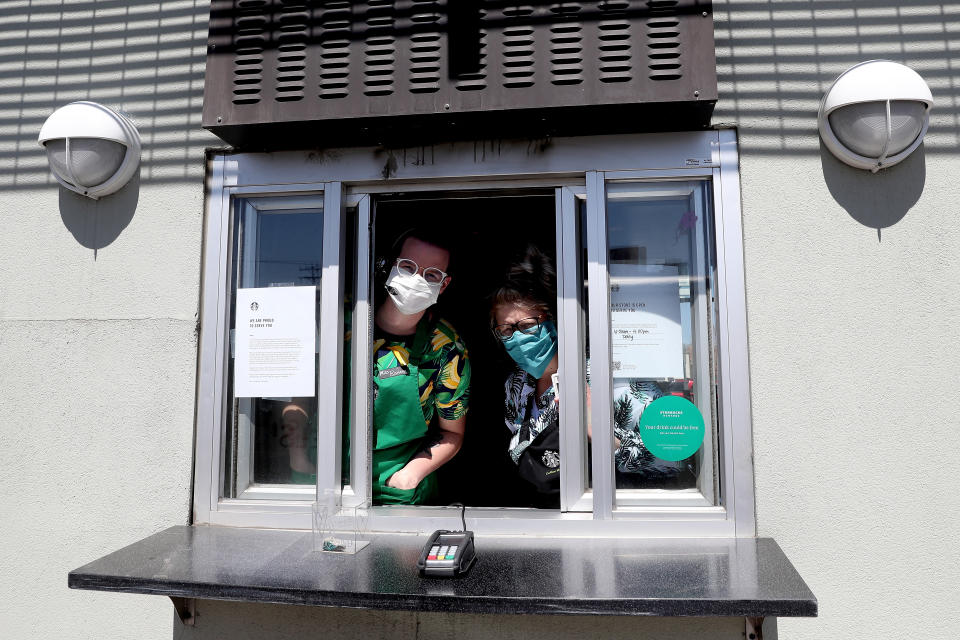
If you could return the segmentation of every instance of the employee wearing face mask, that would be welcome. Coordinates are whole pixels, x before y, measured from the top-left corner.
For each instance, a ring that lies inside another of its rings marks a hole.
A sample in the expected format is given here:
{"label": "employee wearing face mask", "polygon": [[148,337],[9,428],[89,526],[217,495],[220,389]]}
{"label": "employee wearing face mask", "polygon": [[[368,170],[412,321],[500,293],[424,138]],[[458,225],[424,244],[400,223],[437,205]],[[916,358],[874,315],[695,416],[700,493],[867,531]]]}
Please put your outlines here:
{"label": "employee wearing face mask", "polygon": [[[558,371],[557,329],[554,323],[553,303],[556,299],[555,272],[548,258],[534,246],[529,246],[521,257],[511,265],[504,283],[493,295],[491,314],[493,334],[501,343],[516,366],[505,383],[505,423],[511,434],[508,453],[518,468],[519,475],[530,483],[543,498],[537,506],[559,506],[559,405],[552,375]],[[615,395],[614,406],[629,409],[616,412],[614,426],[614,459],[618,487],[664,487],[696,482],[688,467],[657,460],[644,446],[639,429],[639,419],[646,406],[664,394],[657,382],[631,379],[629,386]],[[590,406],[589,363],[587,359],[586,402]],[[587,410],[587,436],[593,437]]]}
{"label": "employee wearing face mask", "polygon": [[557,328],[554,322],[553,306],[556,299],[555,272],[548,258],[534,246],[529,246],[522,257],[511,265],[504,283],[492,296],[491,318],[493,335],[501,343],[516,366],[505,382],[505,423],[511,434],[508,450],[509,455],[518,468],[519,475],[530,483],[546,499],[539,506],[554,506],[559,497],[559,409],[552,377],[558,370]]}
{"label": "employee wearing face mask", "polygon": [[[451,459],[460,449],[463,439],[469,391],[470,367],[466,350],[459,336],[451,325],[431,312],[430,308],[449,284],[450,251],[443,244],[444,240],[429,230],[414,230],[405,235],[396,254],[385,266],[389,268],[385,284],[386,298],[375,311],[374,356],[374,390],[373,500],[380,504],[418,504],[432,501],[437,491],[436,470]],[[428,428],[435,414],[438,428],[436,434],[428,438]]]}

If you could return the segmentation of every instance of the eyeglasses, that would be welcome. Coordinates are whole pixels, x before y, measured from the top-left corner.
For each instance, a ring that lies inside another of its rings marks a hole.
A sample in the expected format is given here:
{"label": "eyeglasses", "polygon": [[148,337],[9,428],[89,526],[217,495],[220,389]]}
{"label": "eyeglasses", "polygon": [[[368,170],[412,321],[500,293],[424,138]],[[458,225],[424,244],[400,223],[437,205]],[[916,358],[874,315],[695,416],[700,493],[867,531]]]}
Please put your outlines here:
{"label": "eyeglasses", "polygon": [[494,336],[501,341],[506,341],[512,338],[515,332],[518,331],[527,335],[532,335],[538,332],[540,324],[540,317],[531,317],[522,319],[515,323],[507,323],[494,326],[492,329]]}
{"label": "eyeglasses", "polygon": [[[431,284],[440,284],[448,277],[447,273],[435,267],[428,267],[422,269],[422,274],[425,281]],[[421,269],[417,263],[410,259],[398,258],[396,262],[396,266],[399,272],[408,275],[415,275],[419,273]]]}

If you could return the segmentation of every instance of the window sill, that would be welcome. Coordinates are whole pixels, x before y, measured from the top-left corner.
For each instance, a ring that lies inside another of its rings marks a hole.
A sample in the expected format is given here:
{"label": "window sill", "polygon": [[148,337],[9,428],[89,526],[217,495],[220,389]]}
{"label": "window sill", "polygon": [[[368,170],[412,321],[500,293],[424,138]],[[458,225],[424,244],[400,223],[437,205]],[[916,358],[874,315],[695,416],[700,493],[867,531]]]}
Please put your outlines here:
{"label": "window sill", "polygon": [[511,614],[584,614],[669,616],[816,617],[817,600],[774,540],[765,538],[635,539],[631,540],[578,538],[480,537],[476,540],[478,561],[466,576],[454,579],[420,578],[415,565],[426,536],[380,534],[367,536],[373,543],[355,556],[312,552],[311,532],[176,525],[70,572],[68,579],[70,588],[170,596],[175,599],[207,599],[372,609]]}

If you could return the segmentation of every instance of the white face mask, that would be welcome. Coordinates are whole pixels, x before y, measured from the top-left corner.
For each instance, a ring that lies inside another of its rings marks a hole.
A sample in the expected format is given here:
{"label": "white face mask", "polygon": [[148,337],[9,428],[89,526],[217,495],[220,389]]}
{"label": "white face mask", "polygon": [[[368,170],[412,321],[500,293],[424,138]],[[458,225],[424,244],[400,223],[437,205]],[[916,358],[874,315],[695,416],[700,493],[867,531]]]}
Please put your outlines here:
{"label": "white face mask", "polygon": [[402,314],[409,315],[421,312],[437,302],[442,283],[434,284],[429,283],[419,274],[412,275],[400,273],[395,265],[391,271],[386,281],[385,286],[389,296]]}

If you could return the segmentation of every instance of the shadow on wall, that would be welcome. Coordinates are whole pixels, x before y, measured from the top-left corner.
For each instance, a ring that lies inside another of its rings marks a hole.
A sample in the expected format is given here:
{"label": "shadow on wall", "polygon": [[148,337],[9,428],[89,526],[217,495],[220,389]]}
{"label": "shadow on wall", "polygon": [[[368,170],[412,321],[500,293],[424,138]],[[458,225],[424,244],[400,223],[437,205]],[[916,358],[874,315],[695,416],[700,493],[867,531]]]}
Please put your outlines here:
{"label": "shadow on wall", "polygon": [[834,200],[847,211],[852,218],[863,225],[877,230],[878,240],[882,239],[880,230],[897,224],[918,201],[924,189],[926,173],[925,152],[923,143],[911,155],[901,162],[876,173],[851,167],[841,162],[822,144],[820,152],[822,170],[826,184]]}
{"label": "shadow on wall", "polygon": [[[884,58],[903,63],[919,73],[930,87],[934,98],[930,128],[925,139],[926,155],[955,154],[960,142],[960,79],[954,66],[956,33],[960,32],[960,17],[955,2],[910,3],[899,0],[875,0],[855,2],[848,0],[780,0],[715,0],[714,7],[719,97],[713,119],[715,123],[734,123],[739,129],[740,150],[746,154],[783,157],[800,156],[816,157],[820,152],[816,118],[822,96],[839,74],[853,65],[867,60]],[[880,174],[901,187],[912,188],[886,170]],[[923,171],[916,166],[906,171]]]}
{"label": "shadow on wall", "polygon": [[[219,140],[201,128],[201,120],[209,2],[202,0],[168,3],[153,0],[81,1],[68,3],[6,3],[0,28],[0,82],[5,88],[0,94],[0,190],[31,189],[57,186],[37,138],[42,123],[56,108],[77,100],[90,100],[127,112],[141,133],[143,145],[140,180],[145,184],[186,183],[202,184],[205,162],[204,147],[223,145]],[[61,192],[61,210],[65,223],[84,246],[104,245],[105,233],[126,225],[120,214],[105,228],[102,221],[104,207],[93,202],[78,204]],[[98,209],[101,222],[96,230],[77,231],[87,223],[76,222],[74,210],[86,207]],[[126,206],[115,201],[131,197],[129,193],[107,196],[111,209],[126,210]]]}
{"label": "shadow on wall", "polygon": [[62,222],[82,247],[95,250],[94,257],[96,260],[96,251],[111,244],[129,224],[135,213],[139,197],[140,173],[139,169],[129,182],[116,192],[99,200],[95,200],[60,187],[59,198],[59,208]]}

